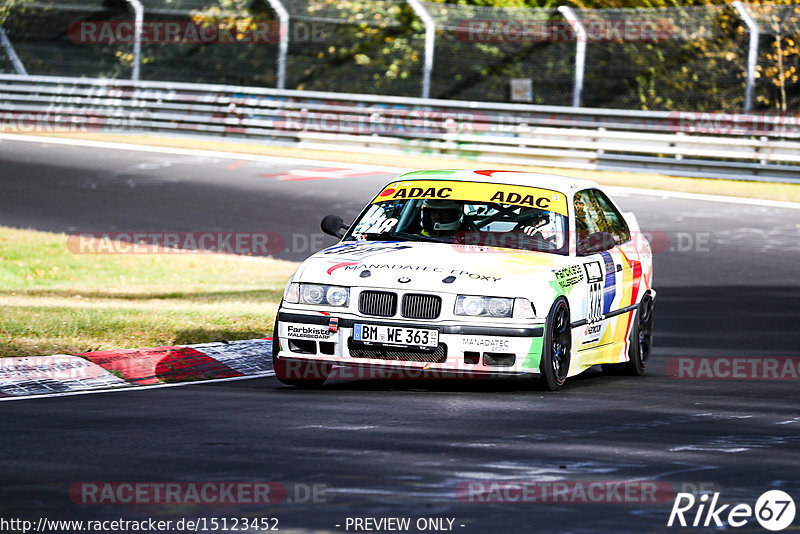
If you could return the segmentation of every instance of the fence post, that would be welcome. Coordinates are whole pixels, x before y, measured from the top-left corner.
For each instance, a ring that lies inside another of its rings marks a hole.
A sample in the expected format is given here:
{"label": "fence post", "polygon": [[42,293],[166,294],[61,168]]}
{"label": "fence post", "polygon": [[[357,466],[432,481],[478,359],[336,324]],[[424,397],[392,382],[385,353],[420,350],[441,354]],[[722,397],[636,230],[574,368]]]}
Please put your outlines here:
{"label": "fence post", "polygon": [[752,108],[755,72],[757,64],[758,44],[760,30],[758,25],[742,2],[737,0],[732,3],[737,12],[747,26],[750,34],[749,44],[747,73],[744,104],[744,112],[750,112]]}
{"label": "fence post", "polygon": [[0,42],[13,66],[17,74],[22,75],[28,75],[23,63],[17,55],[13,46],[1,25],[0,26]]}
{"label": "fence post", "polygon": [[574,81],[573,96],[572,107],[580,107],[584,76],[587,34],[585,29],[582,23],[573,10],[567,6],[561,6],[557,9],[565,18],[577,36]]}
{"label": "fence post", "polygon": [[277,89],[285,89],[286,77],[286,67],[288,52],[290,15],[285,7],[280,0],[268,0],[268,2],[278,16],[280,25],[279,32],[279,48],[277,72]]}
{"label": "fence post", "polygon": [[421,94],[422,98],[430,98],[431,75],[433,66],[435,43],[435,32],[436,26],[435,21],[419,0],[406,0],[410,6],[423,22],[425,29],[425,44],[422,92]]}
{"label": "fence post", "polygon": [[132,6],[135,15],[134,30],[133,59],[131,79],[135,81],[140,79],[141,53],[142,36],[144,17],[144,10],[143,6],[139,0],[126,0]]}

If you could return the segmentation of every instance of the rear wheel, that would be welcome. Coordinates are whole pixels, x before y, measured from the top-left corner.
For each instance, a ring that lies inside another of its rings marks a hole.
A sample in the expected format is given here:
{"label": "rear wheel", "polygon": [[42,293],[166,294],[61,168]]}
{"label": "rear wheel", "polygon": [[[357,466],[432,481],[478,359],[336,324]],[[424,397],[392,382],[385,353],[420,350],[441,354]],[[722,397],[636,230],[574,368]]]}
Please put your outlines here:
{"label": "rear wheel", "polygon": [[603,369],[610,374],[618,374],[640,376],[645,373],[649,360],[652,347],[653,325],[653,311],[654,303],[652,297],[646,293],[636,311],[636,315],[632,323],[629,338],[629,348],[628,353],[629,361],[621,364],[604,364]]}
{"label": "rear wheel", "polygon": [[317,388],[321,387],[327,378],[331,371],[332,365],[313,361],[304,361],[279,359],[278,355],[280,351],[280,343],[278,333],[278,319],[276,318],[273,332],[272,355],[273,368],[276,377],[280,382],[284,384],[302,388]]}
{"label": "rear wheel", "polygon": [[560,298],[554,302],[548,315],[545,327],[542,355],[540,366],[540,375],[539,382],[542,387],[550,391],[559,390],[565,382],[569,369],[571,357],[571,332],[569,308],[565,299]]}

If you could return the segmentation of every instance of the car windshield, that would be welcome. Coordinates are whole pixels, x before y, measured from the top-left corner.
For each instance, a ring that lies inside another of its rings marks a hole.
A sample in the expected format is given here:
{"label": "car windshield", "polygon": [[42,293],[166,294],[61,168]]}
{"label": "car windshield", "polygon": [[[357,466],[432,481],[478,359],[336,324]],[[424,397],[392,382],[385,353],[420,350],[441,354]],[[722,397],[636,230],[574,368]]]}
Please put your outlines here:
{"label": "car windshield", "polygon": [[[354,223],[348,232],[345,240],[386,240],[429,241],[468,245],[492,246],[522,250],[541,251],[566,255],[568,247],[567,238],[567,215],[540,206],[549,207],[541,195],[497,192],[489,191],[484,195],[477,195],[480,200],[460,199],[457,192],[445,190],[453,188],[405,188],[410,192],[427,190],[430,198],[404,198],[399,194],[392,194],[393,199],[385,200],[387,190],[397,193],[391,186],[386,188]],[[484,201],[480,196],[488,196],[505,202]],[[553,197],[560,201],[558,194],[548,191],[549,199]],[[497,189],[503,187],[496,184],[479,184]],[[565,202],[559,211],[566,211]],[[532,188],[514,188],[527,190]],[[436,194],[443,189],[444,193]]]}

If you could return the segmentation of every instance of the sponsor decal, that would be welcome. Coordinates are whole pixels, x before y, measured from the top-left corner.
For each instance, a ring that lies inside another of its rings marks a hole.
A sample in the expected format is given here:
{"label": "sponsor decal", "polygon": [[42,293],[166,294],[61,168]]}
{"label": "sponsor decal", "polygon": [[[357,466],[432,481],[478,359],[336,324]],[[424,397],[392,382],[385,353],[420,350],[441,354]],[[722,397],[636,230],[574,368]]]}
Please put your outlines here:
{"label": "sponsor decal", "polygon": [[509,204],[526,205],[530,207],[536,207],[542,209],[549,209],[552,198],[558,199],[558,195],[544,196],[525,195],[524,198],[521,194],[512,192],[506,193],[500,189],[494,194],[490,200],[496,202],[503,204]]}
{"label": "sponsor decal", "polygon": [[[337,330],[331,330],[331,324],[327,327],[321,326],[317,326],[301,325],[303,326],[287,325],[287,336],[292,338],[307,339],[311,339],[315,340],[319,339],[326,340],[330,338],[333,332]],[[335,324],[338,329],[338,318]],[[331,318],[331,322],[335,321]]]}
{"label": "sponsor decal", "polygon": [[476,182],[446,181],[433,180],[417,180],[396,182],[389,185],[375,197],[372,203],[381,202],[388,200],[419,199],[448,199],[464,201],[485,202],[492,202],[530,207],[551,211],[566,216],[568,212],[566,198],[563,194],[547,189],[522,186]]}
{"label": "sponsor decal", "polygon": [[583,280],[583,271],[580,265],[572,265],[554,272],[555,275],[559,284],[563,288],[569,288]]}
{"label": "sponsor decal", "polygon": [[341,268],[346,267],[344,268],[351,266],[358,265],[358,262],[338,262],[333,265],[327,270],[327,274],[330,275],[335,271]]}
{"label": "sponsor decal", "polygon": [[323,251],[319,254],[326,255],[342,254],[343,259],[353,258],[354,259],[364,258],[372,255],[413,248],[413,246],[396,243],[379,243],[355,242],[334,246]]}
{"label": "sponsor decal", "polygon": [[582,344],[590,344],[599,341],[600,337],[600,333],[602,328],[602,324],[593,324],[587,326],[584,332],[584,341],[582,341]]}
{"label": "sponsor decal", "polygon": [[459,269],[450,269],[446,267],[436,267],[420,265],[386,264],[375,264],[354,263],[347,265],[340,265],[346,270],[384,270],[415,271],[441,273],[459,276],[465,276],[474,280],[496,282],[503,278],[497,277],[480,273],[475,273]]}
{"label": "sponsor decal", "polygon": [[473,348],[486,349],[491,352],[509,351],[509,340],[502,338],[497,338],[478,336],[461,336],[463,348]]}

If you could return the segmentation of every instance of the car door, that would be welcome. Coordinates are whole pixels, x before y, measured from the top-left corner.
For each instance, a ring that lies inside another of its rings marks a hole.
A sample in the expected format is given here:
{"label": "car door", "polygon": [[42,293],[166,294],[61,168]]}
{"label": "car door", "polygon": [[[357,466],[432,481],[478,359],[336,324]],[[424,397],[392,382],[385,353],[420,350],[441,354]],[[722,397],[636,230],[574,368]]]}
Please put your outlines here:
{"label": "car door", "polygon": [[583,258],[587,281],[586,290],[586,323],[579,332],[578,350],[587,350],[626,340],[628,315],[624,310],[630,303],[632,287],[632,263],[620,247],[630,241],[630,232],[621,213],[601,190],[585,188],[574,195],[577,249],[578,255]]}

